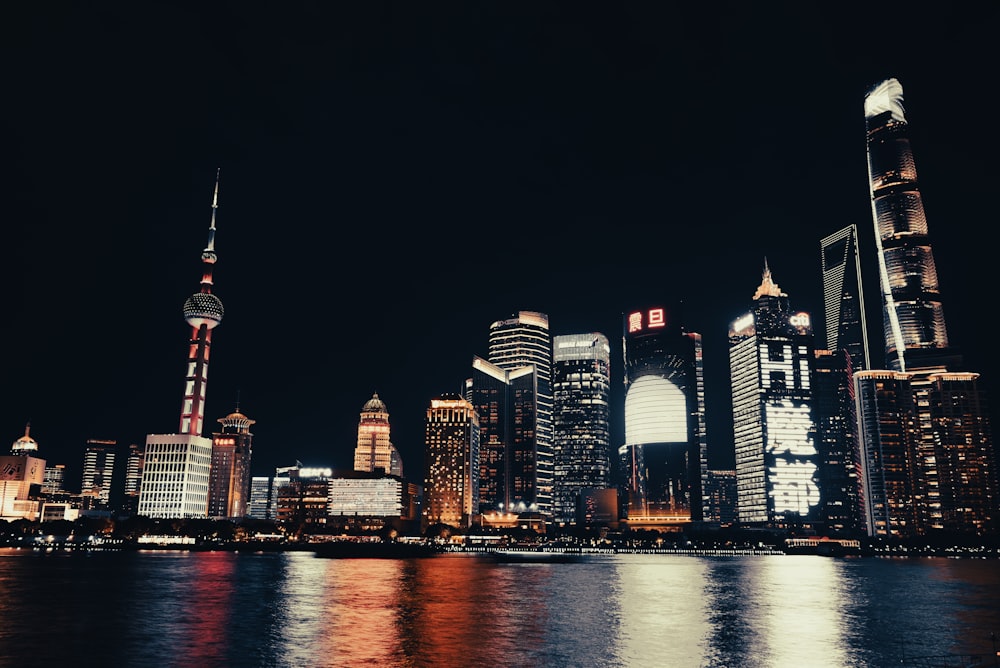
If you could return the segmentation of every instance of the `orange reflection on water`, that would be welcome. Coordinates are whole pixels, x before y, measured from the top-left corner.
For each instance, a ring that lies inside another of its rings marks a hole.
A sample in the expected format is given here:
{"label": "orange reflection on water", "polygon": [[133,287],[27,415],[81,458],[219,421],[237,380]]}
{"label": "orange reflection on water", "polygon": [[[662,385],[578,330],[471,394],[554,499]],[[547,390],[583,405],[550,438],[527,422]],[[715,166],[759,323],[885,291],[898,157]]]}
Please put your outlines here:
{"label": "orange reflection on water", "polygon": [[439,667],[485,665],[501,660],[506,665],[537,665],[531,657],[544,646],[547,623],[544,588],[549,579],[548,569],[507,567],[472,556],[455,554],[425,559],[324,559],[301,555],[291,556],[282,586],[287,601],[295,601],[279,614],[283,636],[279,653],[290,665],[329,666],[432,666]]}

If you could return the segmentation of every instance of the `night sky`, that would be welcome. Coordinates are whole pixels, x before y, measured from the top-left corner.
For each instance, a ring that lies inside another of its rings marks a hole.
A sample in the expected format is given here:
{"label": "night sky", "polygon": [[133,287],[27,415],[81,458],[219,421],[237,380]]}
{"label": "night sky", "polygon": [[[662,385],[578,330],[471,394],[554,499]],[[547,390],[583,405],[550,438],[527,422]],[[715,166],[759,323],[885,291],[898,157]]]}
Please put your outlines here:
{"label": "night sky", "polygon": [[[907,6],[899,18],[870,6],[857,13],[735,3],[680,10],[668,3],[107,3],[26,3],[4,11],[5,189],[1,247],[6,308],[0,437],[12,444],[29,420],[42,457],[69,466],[68,488],[75,489],[86,438],[142,443],[147,433],[174,433],[178,427],[188,335],[180,307],[198,287],[216,169],[221,168],[214,289],[227,310],[213,337],[205,436],[236,406],[255,421],[253,473],[269,476],[278,465],[351,467],[360,409],[375,391],[384,400],[407,477],[422,479],[423,419],[431,397],[460,390],[475,355],[486,356],[489,324],[524,309],[548,313],[553,335],[600,331],[613,342],[613,446],[623,441],[622,313],[637,307],[683,303],[684,325],[704,336],[712,465],[731,466],[727,326],[748,310],[766,259],[793,308],[809,311],[823,345],[819,239],[855,222],[861,233],[869,322],[876,337],[881,325],[865,155],[864,94],[888,76],[900,80],[952,340],[989,391],[995,362],[987,357],[988,292],[996,288],[995,251],[982,241],[995,235],[997,132],[993,121],[1000,7],[994,3]],[[881,341],[873,339],[872,360],[882,363]]]}

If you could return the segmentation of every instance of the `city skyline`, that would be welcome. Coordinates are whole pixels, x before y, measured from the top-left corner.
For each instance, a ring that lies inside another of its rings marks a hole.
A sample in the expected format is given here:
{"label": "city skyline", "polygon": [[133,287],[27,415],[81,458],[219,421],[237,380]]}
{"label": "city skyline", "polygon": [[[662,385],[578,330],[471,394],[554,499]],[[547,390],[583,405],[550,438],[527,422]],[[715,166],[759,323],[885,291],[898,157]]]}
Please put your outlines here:
{"label": "city skyline", "polygon": [[[226,319],[215,332],[211,379],[204,417],[210,426],[237,408],[254,420],[254,475],[295,463],[351,469],[360,409],[375,392],[385,402],[406,473],[422,468],[424,416],[434,396],[459,391],[476,355],[486,357],[489,324],[525,309],[547,314],[553,335],[603,332],[612,345],[612,449],[623,439],[621,316],[633,308],[684,301],[686,329],[704,336],[709,451],[716,464],[732,456],[726,337],[728,324],[747,310],[766,261],[795,306],[823,322],[819,240],[853,222],[859,230],[870,329],[880,322],[864,145],[864,93],[888,76],[901,82],[952,342],[995,395],[976,293],[989,282],[986,244],[970,244],[983,230],[993,138],[953,126],[973,111],[991,52],[975,39],[996,15],[963,17],[958,8],[937,18],[948,38],[937,39],[926,17],[907,18],[911,51],[896,55],[891,34],[867,63],[857,49],[862,30],[846,18],[781,15],[777,33],[753,32],[774,16],[753,17],[744,36],[736,9],[713,30],[661,39],[668,15],[516,13],[444,15],[413,9],[392,17],[328,7],[307,27],[289,18],[264,31],[264,17],[173,14],[108,16],[74,10],[62,20],[32,12],[13,46],[27,65],[15,77],[18,127],[13,164],[13,229],[4,228],[17,318],[1,426],[12,443],[30,422],[42,459],[71,467],[67,481],[78,480],[86,439],[116,439],[123,447],[175,429],[188,334],[180,316],[198,271],[216,171],[221,168],[214,291],[226,305]],[[172,46],[171,28],[194,38],[191,54]],[[670,18],[677,25],[701,26],[705,18],[694,13]],[[64,95],[87,101],[66,118]],[[143,28],[152,17],[165,23],[157,32]],[[872,365],[881,368],[879,345],[872,345]],[[92,30],[77,33],[71,17]]]}

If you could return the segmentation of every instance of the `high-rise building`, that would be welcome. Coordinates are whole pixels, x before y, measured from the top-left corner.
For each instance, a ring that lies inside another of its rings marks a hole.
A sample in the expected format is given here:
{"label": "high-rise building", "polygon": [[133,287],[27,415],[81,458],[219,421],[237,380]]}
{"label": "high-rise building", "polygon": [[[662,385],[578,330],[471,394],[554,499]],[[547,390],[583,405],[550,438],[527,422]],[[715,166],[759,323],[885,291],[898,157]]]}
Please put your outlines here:
{"label": "high-rise building", "polygon": [[385,404],[375,392],[362,408],[358,428],[357,444],[354,456],[354,470],[373,473],[380,468],[385,473],[402,477],[403,469],[401,458],[390,438],[389,414]]}
{"label": "high-rise building", "polygon": [[249,431],[255,421],[242,414],[237,404],[236,410],[218,421],[222,426],[222,432],[213,433],[208,505],[209,516],[219,518],[241,518],[246,516],[249,497],[253,434]]}
{"label": "high-rise building", "polygon": [[705,487],[703,493],[705,512],[705,521],[715,523],[722,527],[732,526],[737,520],[737,505],[736,470],[725,470],[711,469],[707,471]]}
{"label": "high-rise building", "polygon": [[184,317],[191,329],[185,386],[180,418],[179,432],[174,434],[151,434],[147,435],[138,511],[139,515],[158,518],[207,517],[209,480],[212,455],[212,439],[201,435],[203,424],[212,331],[222,320],[224,312],[221,300],[213,293],[213,269],[216,262],[215,241],[219,178],[217,173],[212,203],[212,214],[207,244],[201,255],[203,270],[199,291],[188,298],[183,307]]}
{"label": "high-rise building", "polygon": [[904,114],[902,86],[897,79],[890,78],[873,87],[866,95],[864,105],[867,134],[868,173],[882,297],[886,363],[889,369],[897,371],[928,369],[958,368],[961,362],[956,352],[950,349],[936,268],[928,234],[928,227],[909,138],[909,128]]}
{"label": "high-rise building", "polygon": [[820,252],[823,286],[826,348],[815,350],[814,381],[814,415],[817,429],[816,444],[818,452],[820,493],[821,497],[817,518],[829,534],[856,534],[863,526],[860,498],[860,461],[857,443],[857,424],[854,396],[854,373],[871,368],[857,225],[849,225],[821,239]]}
{"label": "high-rise building", "polygon": [[610,488],[612,483],[610,444],[610,347],[607,337],[600,333],[553,336],[552,388],[553,398],[552,436],[554,469],[552,518],[554,524],[573,524],[576,520],[580,494],[583,489]]}
{"label": "high-rise building", "polygon": [[133,443],[129,445],[126,462],[124,486],[124,494],[122,504],[122,511],[129,515],[137,513],[142,474],[144,463],[144,450],[137,444]]}
{"label": "high-rise building", "polygon": [[24,435],[13,442],[10,455],[0,455],[0,520],[35,519],[39,516],[41,506],[40,501],[33,492],[33,485],[40,491],[47,462],[38,456],[38,444],[30,435],[30,423],[26,426]]}
{"label": "high-rise building", "polygon": [[780,528],[814,523],[819,502],[818,473],[819,465],[813,413],[813,378],[814,350],[811,319],[808,313],[791,311],[788,297],[773,280],[766,260],[762,280],[754,295],[751,310],[732,323],[729,330],[731,383],[739,522],[744,525]]}
{"label": "high-rise building", "polygon": [[112,440],[87,439],[83,459],[81,490],[81,496],[93,498],[92,506],[98,508],[107,509],[110,504],[117,446],[117,442]]}
{"label": "high-rise building", "polygon": [[625,443],[618,449],[622,483],[623,510],[630,527],[647,524],[678,528],[688,523],[703,521],[704,513],[702,494],[707,467],[707,444],[702,343],[702,335],[684,330],[678,309],[657,306],[626,312],[623,319],[625,399]]}
{"label": "high-rise building", "polygon": [[978,384],[979,374],[965,371],[960,353],[949,341],[936,270],[904,112],[902,86],[897,79],[888,79],[874,86],[864,98],[870,190],[883,302],[886,370],[860,374],[854,386],[863,472],[861,486],[867,533],[882,536],[911,536],[939,530],[979,533],[995,530],[1000,514],[996,456],[983,391]]}
{"label": "high-rise building", "polygon": [[271,479],[266,476],[255,476],[251,478],[250,494],[248,503],[247,516],[254,519],[264,520],[271,519],[270,510],[270,499]]}
{"label": "high-rise building", "polygon": [[66,466],[63,464],[54,464],[45,466],[44,475],[41,491],[46,494],[50,495],[57,494],[64,492],[65,476]]}
{"label": "high-rise building", "polygon": [[854,371],[871,368],[864,301],[864,294],[857,227],[850,225],[820,240],[826,342],[826,349],[834,353],[844,349],[851,358],[851,365]]}
{"label": "high-rise building", "polygon": [[422,511],[421,525],[424,530],[435,524],[444,524],[465,530],[471,526],[473,517],[479,510],[479,453],[480,441],[479,420],[473,405],[459,394],[443,394],[431,400],[425,419],[425,459],[424,504]]}
{"label": "high-rise building", "polygon": [[502,521],[498,517],[531,513],[550,518],[552,497],[551,398],[551,345],[547,315],[523,310],[514,317],[492,323],[489,336],[490,360],[474,357],[472,377],[466,381],[466,399],[473,404],[480,420],[480,477],[479,510],[484,522]]}
{"label": "high-rise building", "polygon": [[529,507],[534,505],[527,500],[533,499],[537,511],[548,518],[551,514],[553,471],[552,446],[552,407],[551,376],[552,348],[548,315],[533,311],[520,311],[509,318],[493,322],[489,328],[488,361],[499,368],[513,372],[530,365],[534,367],[536,378],[534,392],[534,433],[527,431],[520,435],[515,433],[511,458],[508,462],[513,502],[520,503],[522,499]]}

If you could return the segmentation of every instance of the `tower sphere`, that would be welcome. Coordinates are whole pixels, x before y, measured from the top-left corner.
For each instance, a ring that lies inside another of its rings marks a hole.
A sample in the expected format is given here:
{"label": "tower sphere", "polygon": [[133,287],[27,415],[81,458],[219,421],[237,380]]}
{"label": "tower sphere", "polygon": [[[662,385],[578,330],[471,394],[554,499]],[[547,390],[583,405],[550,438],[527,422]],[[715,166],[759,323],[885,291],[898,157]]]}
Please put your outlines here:
{"label": "tower sphere", "polygon": [[204,324],[211,330],[221,322],[224,312],[223,306],[220,299],[211,293],[195,293],[186,300],[183,307],[184,316],[188,324],[196,328]]}

